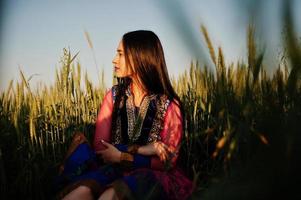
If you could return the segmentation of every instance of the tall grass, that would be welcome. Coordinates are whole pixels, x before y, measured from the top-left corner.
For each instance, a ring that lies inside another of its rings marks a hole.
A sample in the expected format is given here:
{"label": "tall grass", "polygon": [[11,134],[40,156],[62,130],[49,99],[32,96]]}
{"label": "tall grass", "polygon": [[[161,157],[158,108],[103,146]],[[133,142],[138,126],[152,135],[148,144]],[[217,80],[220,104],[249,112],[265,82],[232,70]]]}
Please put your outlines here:
{"label": "tall grass", "polygon": [[21,81],[16,83],[14,87],[12,81],[7,90],[1,94],[0,102],[1,122],[1,139],[0,146],[1,152],[0,157],[1,161],[0,170],[6,176],[1,176],[2,195],[8,197],[21,196],[31,199],[47,199],[47,189],[51,177],[50,174],[55,167],[62,159],[74,130],[86,132],[88,137],[91,137],[92,132],[99,107],[105,92],[105,84],[95,88],[90,80],[86,72],[83,78],[80,63],[73,64],[77,54],[72,56],[70,51],[64,49],[63,56],[61,62],[61,68],[57,70],[55,83],[51,86],[40,86],[36,91],[32,91],[29,82],[20,70]]}
{"label": "tall grass", "polygon": [[[197,186],[193,198],[211,198],[219,191],[226,192],[222,188],[228,188],[223,183],[242,189],[242,187],[225,181],[238,177],[233,173],[244,174],[244,186],[251,186],[256,188],[268,184],[267,175],[285,180],[286,175],[293,175],[286,170],[295,170],[296,158],[300,136],[297,136],[301,113],[301,89],[298,83],[299,77],[293,74],[299,71],[301,56],[294,51],[300,52],[295,43],[288,42],[289,53],[294,55],[284,59],[292,58],[292,69],[287,62],[279,63],[279,67],[272,76],[268,76],[262,65],[264,52],[256,46],[254,26],[249,26],[247,35],[248,59],[247,63],[239,62],[226,65],[224,55],[221,46],[215,50],[205,27],[201,26],[201,30],[208,47],[212,61],[215,66],[216,71],[212,71],[206,66],[200,66],[199,62],[191,61],[190,69],[172,80],[173,85],[183,102],[185,113],[185,127],[180,164]],[[14,84],[12,80],[8,88],[0,95],[0,184],[1,199],[22,197],[26,199],[48,199],[52,196],[51,183],[59,163],[63,158],[73,133],[77,131],[83,131],[91,140],[94,130],[94,125],[100,105],[106,91],[106,87],[103,83],[98,87],[94,86],[89,79],[87,72],[83,76],[80,64],[75,62],[76,55],[72,55],[70,50],[64,49],[60,67],[56,72],[56,79],[54,84],[50,86],[40,85],[34,92],[31,88],[30,82],[20,70],[21,81]],[[257,164],[267,164],[262,171],[257,172]],[[292,39],[293,32],[288,32],[288,40]],[[255,174],[260,178],[255,180]],[[245,169],[250,170],[245,174]],[[275,175],[276,171],[281,175]],[[266,191],[261,188],[260,192]],[[272,167],[279,164],[277,168]]]}

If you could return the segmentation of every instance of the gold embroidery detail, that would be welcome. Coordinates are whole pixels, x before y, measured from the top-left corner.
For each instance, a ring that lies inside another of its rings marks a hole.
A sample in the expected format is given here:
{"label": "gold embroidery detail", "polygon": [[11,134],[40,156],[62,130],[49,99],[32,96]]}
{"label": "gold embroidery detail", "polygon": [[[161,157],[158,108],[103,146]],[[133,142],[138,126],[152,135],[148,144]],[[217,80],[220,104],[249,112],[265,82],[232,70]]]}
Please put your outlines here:
{"label": "gold embroidery detail", "polygon": [[[140,137],[143,124],[147,112],[149,108],[149,105],[152,100],[155,100],[156,106],[156,112],[151,128],[148,138],[148,143],[150,143],[161,140],[160,133],[164,127],[164,119],[167,108],[170,103],[170,101],[166,95],[161,95],[159,98],[158,95],[153,95],[145,96],[141,104],[139,112],[136,118],[135,112],[135,108],[132,93],[128,87],[125,93],[128,98],[126,100],[122,97],[118,107],[120,110],[124,106],[126,106],[127,117],[128,121],[128,128],[129,144],[134,143]],[[121,117],[117,115],[116,122],[116,126],[115,133],[113,133],[113,138],[112,144],[121,144]]]}
{"label": "gold embroidery detail", "polygon": [[156,101],[157,110],[154,119],[151,130],[149,134],[148,141],[148,143],[151,143],[157,141],[161,141],[160,132],[163,130],[164,126],[164,120],[165,114],[167,110],[168,104],[169,106],[170,101],[166,95],[162,95],[158,101]]}

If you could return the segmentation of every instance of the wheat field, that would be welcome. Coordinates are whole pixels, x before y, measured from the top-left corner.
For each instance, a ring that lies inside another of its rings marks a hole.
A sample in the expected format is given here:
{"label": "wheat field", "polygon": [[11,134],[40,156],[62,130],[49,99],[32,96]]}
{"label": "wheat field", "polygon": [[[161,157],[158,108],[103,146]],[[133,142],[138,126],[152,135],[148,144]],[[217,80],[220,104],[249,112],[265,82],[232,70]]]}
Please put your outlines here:
{"label": "wheat field", "polygon": [[[283,186],[280,182],[290,177],[293,185],[295,180],[291,177],[300,173],[297,169],[300,135],[299,125],[301,121],[301,98],[300,75],[301,52],[297,42],[290,42],[294,34],[288,31],[287,54],[283,56],[277,70],[271,75],[266,74],[263,64],[264,53],[255,42],[255,28],[251,24],[248,28],[247,43],[248,51],[247,62],[235,62],[226,66],[222,47],[215,49],[210,39],[209,34],[203,25],[200,29],[207,46],[215,71],[197,61],[191,61],[190,69],[172,79],[173,86],[183,102],[185,114],[185,125],[184,138],[179,163],[183,169],[194,182],[196,186],[192,199],[218,199],[218,191],[224,192],[228,188],[242,188],[241,182],[263,193],[268,190],[270,182],[265,178],[272,176],[280,183],[279,187]],[[74,61],[77,55],[72,55],[70,50],[64,49],[60,67],[56,72],[55,83],[48,86],[40,84],[35,90],[31,90],[29,78],[20,71],[21,81],[15,82],[11,81],[9,87],[0,95],[0,172],[1,176],[0,199],[8,199],[22,197],[26,199],[49,199],[53,198],[52,183],[58,166],[62,160],[74,132],[79,131],[84,132],[90,140],[93,136],[94,125],[103,97],[108,87],[104,83],[104,73],[100,74],[101,78],[99,85],[92,85],[87,72],[83,74],[80,63]],[[228,197],[234,197],[241,190],[237,189],[227,193]],[[258,171],[256,166],[263,164],[263,169]],[[243,190],[248,194],[254,190]],[[235,179],[242,174],[242,180]],[[254,175],[260,178],[254,179]]]}

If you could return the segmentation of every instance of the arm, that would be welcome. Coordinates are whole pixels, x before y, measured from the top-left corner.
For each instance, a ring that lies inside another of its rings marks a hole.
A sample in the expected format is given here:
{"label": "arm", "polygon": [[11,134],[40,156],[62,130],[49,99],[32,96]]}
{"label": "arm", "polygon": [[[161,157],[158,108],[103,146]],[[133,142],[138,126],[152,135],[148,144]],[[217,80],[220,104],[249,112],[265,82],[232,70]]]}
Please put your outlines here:
{"label": "arm", "polygon": [[112,118],[113,104],[112,90],[109,90],[106,94],[103,100],[96,122],[96,129],[95,131],[93,145],[95,150],[97,151],[105,149],[105,147],[102,143],[101,140],[107,141],[109,142],[110,141],[111,129]]}
{"label": "arm", "polygon": [[[173,101],[167,109],[166,114],[164,120],[164,125],[163,129],[160,134],[162,141],[147,145],[132,149],[126,145],[118,145],[114,146],[104,141],[102,142],[100,141],[105,148],[105,150],[98,150],[97,153],[101,154],[104,160],[115,163],[120,163],[125,166],[131,168],[140,168],[145,167],[154,169],[158,170],[162,170],[166,169],[166,165],[169,168],[174,166],[178,157],[177,153],[180,146],[180,142],[182,137],[182,116],[179,107]],[[162,153],[169,156],[164,159],[160,158]],[[162,145],[163,147],[161,152],[158,147]],[[155,145],[160,143],[161,145]]]}
{"label": "arm", "polygon": [[[183,120],[180,108],[173,100],[168,107],[164,121],[164,125],[163,129],[160,134],[162,141],[167,147],[168,155],[166,163],[167,161],[170,166],[170,167],[174,167],[176,163],[178,156],[178,152],[180,148],[183,131]],[[161,161],[158,156],[154,156],[151,160],[151,167],[155,169],[162,170],[165,168],[166,164],[164,161]]]}
{"label": "arm", "polygon": [[180,147],[180,142],[182,138],[182,125],[183,121],[180,109],[178,105],[174,102],[171,102],[166,112],[164,120],[164,125],[163,129],[160,134],[162,141],[154,143],[139,147],[132,155],[126,153],[122,153],[121,158],[127,161],[133,162],[134,167],[150,167],[153,169],[164,170],[168,164],[170,168],[171,167],[175,166],[178,155],[178,151]]}

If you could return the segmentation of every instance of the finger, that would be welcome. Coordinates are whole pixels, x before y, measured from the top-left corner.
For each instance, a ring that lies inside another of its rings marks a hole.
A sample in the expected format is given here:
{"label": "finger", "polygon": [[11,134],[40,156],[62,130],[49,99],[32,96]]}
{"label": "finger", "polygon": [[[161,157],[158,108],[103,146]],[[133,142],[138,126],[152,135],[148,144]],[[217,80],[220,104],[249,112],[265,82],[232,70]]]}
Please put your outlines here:
{"label": "finger", "polygon": [[168,151],[170,147],[167,145],[163,143],[162,144],[162,148],[163,148]]}
{"label": "finger", "polygon": [[167,151],[169,155],[173,155],[176,154],[176,149],[172,147],[168,147],[167,150]]}
{"label": "finger", "polygon": [[159,142],[159,145],[163,147],[167,147],[167,145],[163,142]]}
{"label": "finger", "polygon": [[159,158],[161,162],[165,160],[163,160],[163,155],[159,155]]}
{"label": "finger", "polygon": [[113,146],[111,144],[106,142],[107,141],[101,140],[102,144],[107,147]]}
{"label": "finger", "polygon": [[101,140],[101,143],[106,147],[108,147],[106,142],[103,140]]}
{"label": "finger", "polygon": [[165,153],[165,155],[168,151],[167,147],[163,145],[161,145],[159,150],[161,154],[162,153]]}
{"label": "finger", "polygon": [[164,154],[161,154],[160,156],[160,160],[163,161],[164,161]]}
{"label": "finger", "polygon": [[159,149],[162,151],[164,151],[168,150],[168,146],[165,144],[161,142],[158,144]]}
{"label": "finger", "polygon": [[176,148],[172,147],[174,146],[169,146],[165,144],[163,144],[164,152],[166,152],[166,154],[175,154],[176,152]]}
{"label": "finger", "polygon": [[166,159],[166,153],[165,152],[161,152],[159,157],[160,157],[161,162],[162,161],[165,161]]}
{"label": "finger", "polygon": [[166,154],[162,154],[162,161],[166,161],[167,157],[167,155]]}

